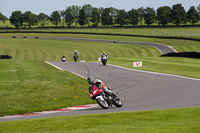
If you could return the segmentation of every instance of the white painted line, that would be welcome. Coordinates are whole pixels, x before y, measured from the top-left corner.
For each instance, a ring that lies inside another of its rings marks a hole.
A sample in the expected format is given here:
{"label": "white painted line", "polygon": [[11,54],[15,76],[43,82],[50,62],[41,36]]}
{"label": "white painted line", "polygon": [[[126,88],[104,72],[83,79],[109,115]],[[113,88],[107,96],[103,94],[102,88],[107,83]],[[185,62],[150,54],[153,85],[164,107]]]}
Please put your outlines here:
{"label": "white painted line", "polygon": [[10,118],[15,118],[22,117],[24,116],[17,115],[14,115],[10,116],[6,116],[0,117],[0,119],[3,118],[7,118],[5,119]]}
{"label": "white painted line", "polygon": [[[65,70],[53,64],[48,62],[49,61],[46,61],[44,62],[60,70],[64,71]],[[86,79],[87,78],[83,76],[73,72],[70,72],[82,78]]]}
{"label": "white painted line", "polygon": [[63,71],[63,69],[57,66],[46,61],[44,62],[46,63],[57,68],[58,69]]}
{"label": "white painted line", "polygon": [[56,113],[60,111],[41,111],[43,112],[37,112],[41,114],[45,114]]}
{"label": "white painted line", "polygon": [[67,112],[75,110],[82,110],[96,107],[99,105],[96,104],[89,104],[85,105],[78,105],[73,107],[69,107],[55,110],[46,111],[38,112],[34,112],[32,113],[33,115],[22,115],[24,114],[18,115],[11,115],[0,117],[0,119],[5,119],[14,118],[23,117],[32,116],[35,114],[33,113],[37,113],[37,115],[49,114],[63,112]]}
{"label": "white painted line", "polygon": [[[176,75],[163,73],[155,72],[146,71],[142,70],[138,70],[124,67],[111,64],[106,64],[108,65],[116,67],[121,68],[128,70],[140,72],[153,74],[162,75],[176,77],[187,79],[193,80],[200,81],[200,79],[199,79],[188,77]],[[62,69],[63,71],[63,69],[52,64],[46,61],[45,60],[46,63],[51,65],[59,69]],[[77,74],[78,73],[70,72],[72,73],[85,79],[86,79],[84,76]],[[99,63],[97,62],[90,62],[93,63]]]}
{"label": "white painted line", "polygon": [[73,72],[70,72],[82,78],[87,79],[87,78],[83,76]]}
{"label": "white painted line", "polygon": [[187,79],[193,80],[200,81],[200,79],[193,78],[182,76],[170,74],[156,72],[152,72],[148,71],[140,70],[133,69],[120,66],[110,64],[106,64],[108,65],[116,67],[121,68],[128,70],[140,72],[154,74],[158,75],[162,75],[176,77]]}
{"label": "white painted line", "polygon": [[[176,54],[177,52],[174,48],[173,46],[167,46],[167,47],[169,47],[169,48],[173,49]],[[166,46],[166,45],[165,45]]]}
{"label": "white painted line", "polygon": [[80,110],[79,109],[81,110],[82,109],[88,109],[85,107],[70,107],[66,109],[76,110]]}

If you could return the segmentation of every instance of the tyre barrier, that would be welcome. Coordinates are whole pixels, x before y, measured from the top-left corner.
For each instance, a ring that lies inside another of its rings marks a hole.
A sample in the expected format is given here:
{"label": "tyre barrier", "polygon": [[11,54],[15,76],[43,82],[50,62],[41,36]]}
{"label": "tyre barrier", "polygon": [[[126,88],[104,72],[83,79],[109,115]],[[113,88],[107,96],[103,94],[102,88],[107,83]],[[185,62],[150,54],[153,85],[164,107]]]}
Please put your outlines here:
{"label": "tyre barrier", "polygon": [[12,56],[6,55],[0,55],[0,59],[12,59]]}

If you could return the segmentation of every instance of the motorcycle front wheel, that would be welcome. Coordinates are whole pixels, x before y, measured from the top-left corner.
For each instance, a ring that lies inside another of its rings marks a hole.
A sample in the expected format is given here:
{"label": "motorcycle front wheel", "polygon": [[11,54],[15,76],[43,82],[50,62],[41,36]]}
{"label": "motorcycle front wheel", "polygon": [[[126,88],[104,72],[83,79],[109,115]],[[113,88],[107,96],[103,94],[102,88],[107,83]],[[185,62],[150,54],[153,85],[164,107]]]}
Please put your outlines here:
{"label": "motorcycle front wheel", "polygon": [[106,61],[105,60],[102,62],[104,66],[106,65]]}
{"label": "motorcycle front wheel", "polygon": [[120,98],[116,97],[114,98],[113,99],[113,104],[117,107],[122,107],[122,100],[121,102]]}
{"label": "motorcycle front wheel", "polygon": [[77,57],[74,57],[74,61],[77,62]]}
{"label": "motorcycle front wheel", "polygon": [[97,103],[103,108],[106,109],[110,108],[109,107],[108,103],[104,100],[100,99],[102,98],[98,98],[96,99]]}

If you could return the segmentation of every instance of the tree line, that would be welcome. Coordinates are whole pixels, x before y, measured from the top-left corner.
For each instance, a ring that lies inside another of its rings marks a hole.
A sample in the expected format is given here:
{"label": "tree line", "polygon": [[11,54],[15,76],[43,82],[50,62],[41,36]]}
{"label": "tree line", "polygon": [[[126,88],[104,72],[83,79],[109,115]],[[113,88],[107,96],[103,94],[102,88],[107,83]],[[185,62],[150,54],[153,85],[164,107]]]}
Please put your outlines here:
{"label": "tree line", "polygon": [[[49,17],[47,14],[41,13],[38,16],[30,11],[23,13],[20,11],[13,11],[9,19],[11,24],[13,24],[16,28],[28,26],[30,28],[35,25],[40,24],[43,28],[50,20],[56,27],[60,24],[69,26],[70,28],[74,22],[76,27],[79,25],[83,26],[87,25],[88,27],[92,26],[97,28],[100,24],[104,26],[113,26],[117,24],[121,26],[130,25],[135,26],[139,24],[143,26],[143,20],[146,25],[150,26],[155,23],[158,23],[158,25],[166,26],[170,23],[177,24],[175,25],[185,24],[188,22],[192,23],[193,25],[200,20],[200,5],[196,8],[193,6],[186,12],[182,4],[176,4],[172,6],[172,8],[168,6],[164,6],[160,7],[156,10],[150,7],[144,8],[143,7],[136,9],[132,9],[128,11],[121,9],[117,9],[112,7],[108,8],[102,8],[104,7],[96,8],[89,4],[86,4],[81,7],[73,5],[68,7],[64,10],[60,11],[53,11]],[[0,20],[6,20],[7,18],[0,12]]]}

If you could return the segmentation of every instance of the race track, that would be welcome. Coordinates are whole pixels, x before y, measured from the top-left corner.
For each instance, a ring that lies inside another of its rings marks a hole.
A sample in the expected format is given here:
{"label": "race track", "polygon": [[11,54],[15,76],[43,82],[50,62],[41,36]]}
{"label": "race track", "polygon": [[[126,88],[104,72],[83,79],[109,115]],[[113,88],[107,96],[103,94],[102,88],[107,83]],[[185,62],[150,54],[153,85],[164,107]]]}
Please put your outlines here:
{"label": "race track", "polygon": [[103,66],[101,63],[85,62],[45,62],[61,70],[65,70],[71,72],[80,76],[84,78],[88,76],[93,76],[102,80],[110,87],[114,89],[112,90],[117,93],[123,102],[123,107],[119,108],[113,107],[109,109],[103,109],[98,106],[93,108],[82,110],[77,110],[64,112],[60,112],[40,115],[35,115],[24,117],[5,118],[1,118],[0,121],[18,120],[23,119],[40,118],[56,116],[69,115],[76,115],[89,114],[104,113],[115,112],[147,110],[177,108],[195,106],[200,106],[200,79],[195,79],[178,76],[165,74],[148,72],[135,70],[121,67],[112,65]]}
{"label": "race track", "polygon": [[[5,121],[26,119],[50,117],[54,116],[71,115],[91,114],[100,113],[118,112],[125,111],[148,110],[163,109],[174,108],[194,106],[200,106],[200,90],[199,88],[200,84],[200,80],[176,76],[147,72],[134,70],[111,65],[104,66],[100,63],[84,62],[46,62],[62,70],[65,70],[73,73],[85,78],[88,76],[93,76],[102,80],[110,87],[119,95],[123,102],[123,108],[118,108],[114,107],[106,110],[98,106],[98,107],[82,110],[77,110],[62,112],[42,114],[40,115],[32,115],[24,117],[1,117],[0,121]],[[125,42],[116,42],[123,44],[143,45],[150,46],[154,47],[160,50],[162,54],[173,52],[177,52],[172,48],[164,45],[151,43]],[[113,43],[113,41],[103,40],[88,39],[60,38],[39,38],[42,39],[71,40],[89,41],[100,42]]]}
{"label": "race track", "polygon": [[[157,49],[163,54],[171,53],[173,52],[177,52],[174,48],[161,44],[156,43],[152,43],[138,42],[131,42],[121,41],[117,41],[117,43],[122,44],[127,44],[138,45],[142,45],[149,46],[153,47]],[[79,38],[43,38],[45,37],[39,39],[45,39],[60,40],[68,40],[83,41],[97,42],[112,43],[113,43],[113,41],[107,40],[89,39]]]}
{"label": "race track", "polygon": [[[97,111],[102,113],[106,112],[127,111],[143,110],[162,109],[183,107],[196,106],[200,105],[200,80],[196,79],[188,78],[177,76],[148,72],[129,69],[111,65],[104,66],[100,63],[86,62],[48,62],[64,70],[72,72],[80,75],[83,77],[92,76],[100,79],[105,82],[105,84],[112,88],[122,99],[124,104],[123,108],[119,108],[108,110],[101,110]],[[94,114],[96,111],[92,111]]]}

